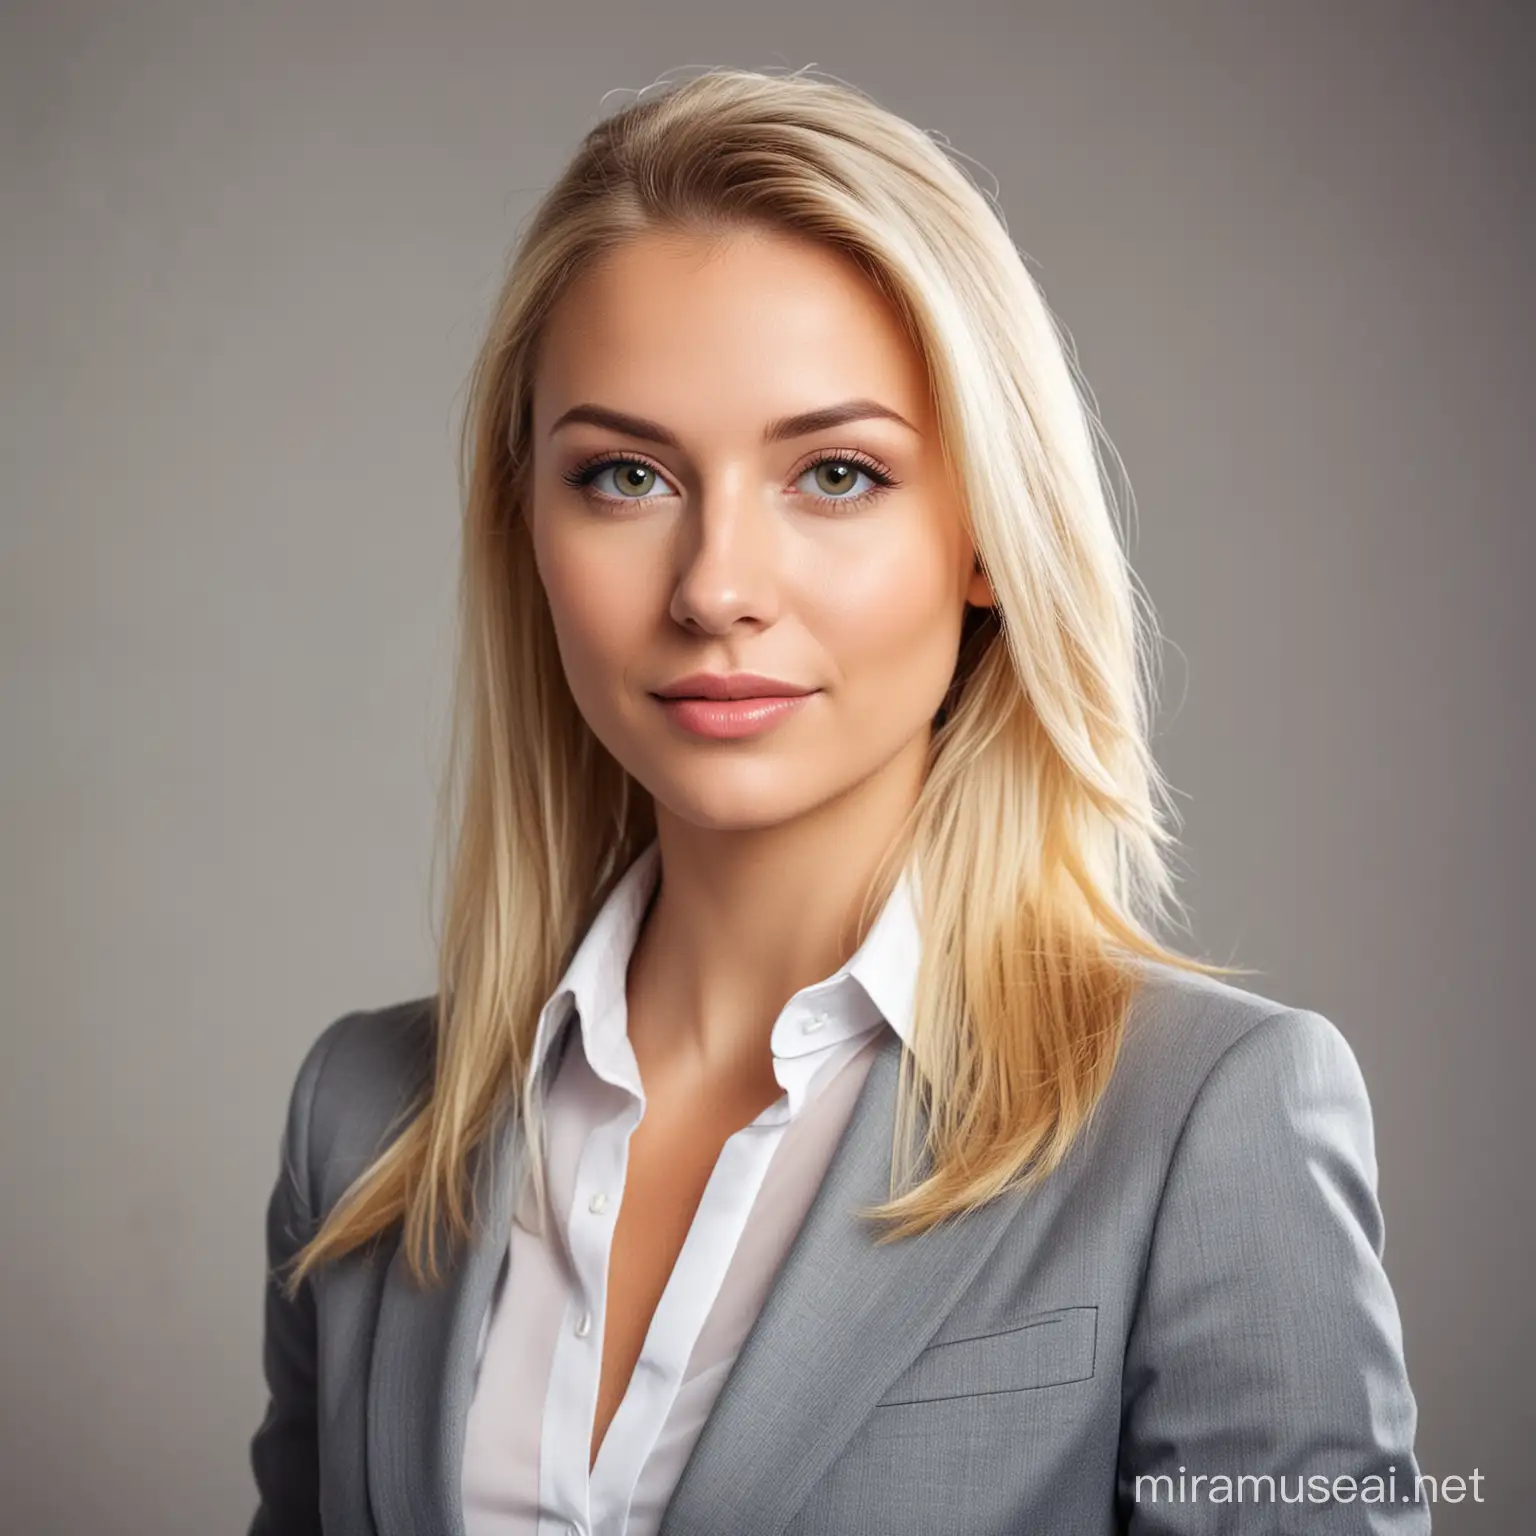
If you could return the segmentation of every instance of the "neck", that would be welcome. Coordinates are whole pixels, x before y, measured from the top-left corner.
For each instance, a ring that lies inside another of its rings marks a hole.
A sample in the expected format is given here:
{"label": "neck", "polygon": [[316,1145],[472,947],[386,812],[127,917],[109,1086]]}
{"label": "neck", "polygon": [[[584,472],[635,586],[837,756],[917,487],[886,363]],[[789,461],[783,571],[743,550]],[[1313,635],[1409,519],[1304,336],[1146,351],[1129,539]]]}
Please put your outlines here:
{"label": "neck", "polygon": [[789,997],[832,974],[851,957],[865,935],[858,921],[870,882],[920,789],[928,742],[920,737],[876,774],[845,795],[798,819],[761,828],[719,830],[686,823],[657,804],[661,882],[636,944],[628,975],[631,1043],[642,1068],[712,1079],[771,1080],[770,1034]]}

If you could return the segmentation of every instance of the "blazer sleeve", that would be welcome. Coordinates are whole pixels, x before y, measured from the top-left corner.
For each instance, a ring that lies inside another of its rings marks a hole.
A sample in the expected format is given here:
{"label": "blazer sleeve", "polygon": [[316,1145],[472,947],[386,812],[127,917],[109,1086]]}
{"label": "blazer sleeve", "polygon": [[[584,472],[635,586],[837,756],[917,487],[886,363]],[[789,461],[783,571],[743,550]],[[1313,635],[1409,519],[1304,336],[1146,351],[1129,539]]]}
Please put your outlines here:
{"label": "blazer sleeve", "polygon": [[247,1536],[321,1536],[316,1366],[317,1355],[316,1312],[312,1285],[307,1277],[291,1302],[281,1288],[291,1259],[318,1228],[310,1196],[309,1135],[316,1085],[340,1021],[324,1032],[307,1053],[290,1096],[276,1179],[267,1207],[263,1364],[269,1399],[266,1412],[250,1443],[250,1459],[260,1500]]}
{"label": "blazer sleeve", "polygon": [[1117,1497],[1120,1526],[1133,1536],[1323,1536],[1423,1536],[1431,1530],[1428,1506],[1416,1497],[1416,1404],[1407,1378],[1398,1309],[1382,1263],[1384,1235],[1369,1100],[1356,1058],[1338,1028],[1317,1012],[1286,1009],[1259,1022],[1225,1050],[1201,1085],[1174,1149],[1161,1198],[1139,1304],[1127,1344]]}

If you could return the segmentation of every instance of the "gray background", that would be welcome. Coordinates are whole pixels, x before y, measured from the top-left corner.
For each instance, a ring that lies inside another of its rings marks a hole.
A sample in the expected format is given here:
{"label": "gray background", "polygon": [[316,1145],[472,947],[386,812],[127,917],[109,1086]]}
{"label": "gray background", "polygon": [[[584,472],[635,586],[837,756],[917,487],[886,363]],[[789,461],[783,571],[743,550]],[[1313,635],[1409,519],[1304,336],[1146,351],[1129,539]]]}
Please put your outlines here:
{"label": "gray background", "polygon": [[1329,1014],[1355,1046],[1373,1096],[1388,1244],[1429,1473],[1484,1473],[1485,1505],[1440,1508],[1436,1530],[1508,1533],[1531,1504],[1531,825],[1530,408],[1532,208],[1529,12],[1485,3],[769,4],[724,17],[716,5],[8,4],[0,44],[4,216],[0,572],[0,944],[6,1023],[0,1102],[4,1528],[17,1533],[242,1530],[254,1501],[245,1452],[265,1399],[258,1365],[263,1221],[285,1098],[304,1047],[337,1013],[432,990],[429,847],[447,701],[457,518],[452,456],[463,381],[519,221],[605,104],[675,68],[820,66],[948,138],[996,177],[1013,234],[1070,330],[1137,498],[1132,553],[1169,637],[1158,753],[1182,797],[1190,900],[1203,953],[1263,968],[1250,987]]}

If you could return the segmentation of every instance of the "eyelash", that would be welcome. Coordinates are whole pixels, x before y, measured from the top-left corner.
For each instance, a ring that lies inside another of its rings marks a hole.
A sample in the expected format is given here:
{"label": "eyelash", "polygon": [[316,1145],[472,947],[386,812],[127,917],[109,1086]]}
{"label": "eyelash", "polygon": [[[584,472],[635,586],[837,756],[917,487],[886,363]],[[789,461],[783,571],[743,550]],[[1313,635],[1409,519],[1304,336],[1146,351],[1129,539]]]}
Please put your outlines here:
{"label": "eyelash", "polygon": [[[851,465],[861,470],[875,482],[874,488],[854,496],[833,497],[810,493],[815,500],[834,506],[866,505],[901,483],[880,463],[858,449],[824,453],[802,467],[796,474],[796,480],[827,462]],[[659,477],[664,477],[661,468],[641,455],[604,452],[583,461],[561,475],[565,483],[609,504],[624,502],[642,503],[651,497],[619,498],[591,490],[593,482],[604,470],[621,465],[638,464],[651,469]]]}

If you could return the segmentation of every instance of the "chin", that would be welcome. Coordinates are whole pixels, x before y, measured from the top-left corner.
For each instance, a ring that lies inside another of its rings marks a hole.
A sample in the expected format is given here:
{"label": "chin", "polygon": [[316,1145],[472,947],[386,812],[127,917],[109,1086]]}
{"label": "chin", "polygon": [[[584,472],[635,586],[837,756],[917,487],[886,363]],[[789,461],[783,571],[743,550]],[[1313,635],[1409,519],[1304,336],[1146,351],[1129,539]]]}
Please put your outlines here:
{"label": "chin", "polygon": [[707,782],[668,782],[655,784],[650,793],[658,805],[665,805],[677,820],[716,833],[755,833],[801,819],[826,801],[818,794],[786,794],[782,774],[735,774],[717,769]]}

